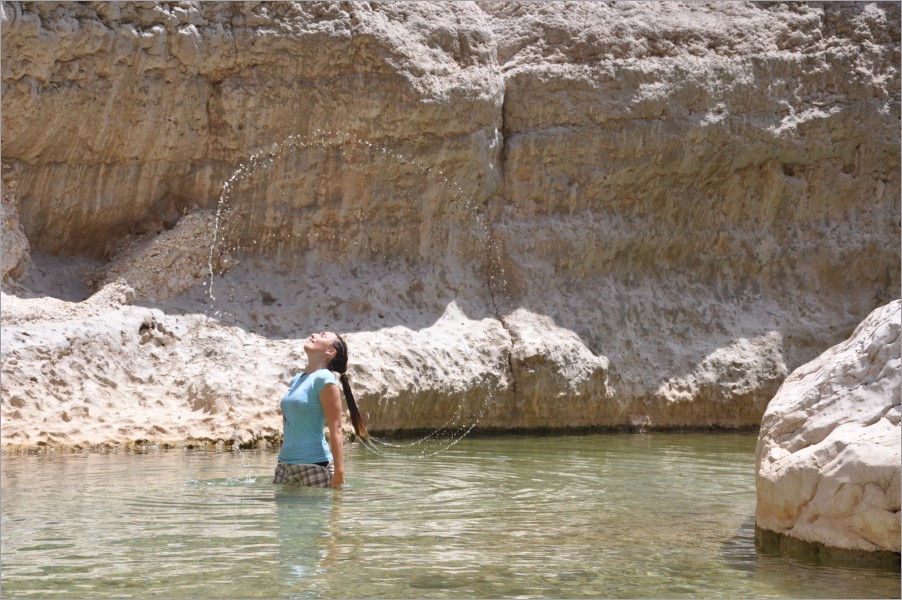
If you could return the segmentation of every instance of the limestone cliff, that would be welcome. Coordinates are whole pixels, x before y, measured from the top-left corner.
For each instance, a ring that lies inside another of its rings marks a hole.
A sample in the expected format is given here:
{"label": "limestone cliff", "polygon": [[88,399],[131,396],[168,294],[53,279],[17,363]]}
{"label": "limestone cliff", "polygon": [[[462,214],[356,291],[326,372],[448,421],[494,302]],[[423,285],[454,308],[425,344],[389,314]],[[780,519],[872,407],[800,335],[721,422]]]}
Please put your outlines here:
{"label": "limestone cliff", "polygon": [[298,3],[232,2],[2,3],[2,151],[4,166],[3,444],[174,441],[190,436],[247,441],[279,431],[275,402],[300,358],[294,340],[322,327],[350,333],[354,383],[374,430],[434,427],[454,418],[488,427],[756,427],[770,398],[790,371],[842,339],[874,308],[899,294],[899,6],[894,3]]}
{"label": "limestone cliff", "polygon": [[[578,333],[592,351],[610,358],[610,378],[619,395],[646,400],[651,422],[752,423],[789,370],[849,331],[872,308],[898,294],[898,138],[898,22],[890,5],[790,5],[560,4],[536,6],[502,3],[482,5],[491,16],[505,78],[503,184],[497,197],[495,234],[503,243],[512,304],[552,317],[562,326]],[[853,41],[863,35],[869,41],[863,54]]]}

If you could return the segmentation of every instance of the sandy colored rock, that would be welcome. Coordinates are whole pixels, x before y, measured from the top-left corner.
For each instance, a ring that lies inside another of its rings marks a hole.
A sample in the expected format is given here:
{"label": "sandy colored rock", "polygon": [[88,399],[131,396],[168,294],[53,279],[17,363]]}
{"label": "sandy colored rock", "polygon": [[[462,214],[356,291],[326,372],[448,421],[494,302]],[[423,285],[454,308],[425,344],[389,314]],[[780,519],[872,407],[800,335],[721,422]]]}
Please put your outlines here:
{"label": "sandy colored rock", "polygon": [[24,275],[28,268],[30,261],[29,244],[18,217],[18,200],[17,189],[18,183],[14,173],[4,172],[2,178],[2,190],[0,190],[0,246],[0,278],[14,280]]}
{"label": "sandy colored rock", "polygon": [[[189,2],[170,5],[127,3],[114,6],[58,3],[4,5],[2,18],[3,86],[3,158],[27,162],[21,181],[23,223],[33,245],[42,252],[100,255],[148,217],[193,204],[213,208],[226,178],[255,152],[294,135],[313,140],[325,133],[378,143],[392,151],[403,149],[426,165],[461,177],[467,193],[482,198],[493,191],[498,179],[489,168],[497,152],[491,144],[499,125],[503,83],[482,11],[470,4],[418,3],[276,3]],[[337,206],[322,206],[327,218],[334,218]],[[343,182],[332,174],[331,188],[341,190]]]}
{"label": "sandy colored rock", "polygon": [[756,524],[760,528],[839,549],[900,552],[900,465],[902,461],[902,437],[899,380],[902,373],[902,301],[897,300],[872,312],[848,339],[793,372],[785,381],[765,412],[756,452],[757,480]]}
{"label": "sandy colored rock", "polygon": [[[610,381],[617,394],[647,399],[657,408],[675,407],[693,397],[699,410],[686,423],[720,412],[716,399],[734,398],[736,407],[757,406],[758,415],[788,372],[846,336],[874,307],[893,299],[899,253],[898,176],[899,146],[896,134],[899,91],[896,8],[891,5],[770,5],[733,3],[710,6],[668,3],[486,3],[505,76],[503,187],[494,204],[493,233],[503,251],[505,291],[498,294],[498,306],[543,314],[579,335],[589,350],[610,360]],[[862,37],[874,41],[862,55],[855,47]],[[651,423],[680,423],[678,415],[655,421]],[[754,409],[736,422],[754,423]],[[863,215],[855,226],[846,215]],[[733,360],[716,360],[728,352]]]}
{"label": "sandy colored rock", "polygon": [[[489,428],[604,427],[754,427],[787,373],[841,340],[875,307],[891,300],[899,288],[899,8],[897,4],[629,3],[12,3],[1,6],[3,159],[16,178],[17,214],[29,248],[16,241],[11,256],[30,257],[3,288],[3,343],[3,444],[98,443],[108,440],[256,439],[280,430],[273,408],[285,373],[299,367],[295,341],[324,328],[350,334],[358,394],[376,430],[417,429],[456,420]],[[97,375],[115,384],[91,386],[85,401],[105,406],[104,422],[56,418]],[[52,353],[41,346],[44,327],[82,341]],[[216,275],[203,279],[203,247]],[[216,407],[218,419],[201,418],[205,406]],[[150,415],[166,433],[141,425]]]}
{"label": "sandy colored rock", "polygon": [[[33,448],[41,445],[90,447],[99,443],[121,446],[149,443],[178,445],[193,440],[245,444],[282,434],[278,404],[292,376],[304,368],[302,339],[272,339],[198,315],[168,316],[158,309],[129,304],[135,293],[121,280],[110,283],[85,302],[74,303],[44,298],[25,299],[3,294],[3,444],[6,449]],[[416,332],[399,326],[372,333],[353,333],[345,336],[356,360],[348,371],[361,407],[375,430],[391,430],[400,422],[408,428],[448,427],[454,430],[468,426],[480,417],[479,408],[498,401],[491,392],[506,385],[508,335],[496,320],[469,320],[453,303],[437,322]],[[423,403],[431,403],[431,410],[423,410]]]}

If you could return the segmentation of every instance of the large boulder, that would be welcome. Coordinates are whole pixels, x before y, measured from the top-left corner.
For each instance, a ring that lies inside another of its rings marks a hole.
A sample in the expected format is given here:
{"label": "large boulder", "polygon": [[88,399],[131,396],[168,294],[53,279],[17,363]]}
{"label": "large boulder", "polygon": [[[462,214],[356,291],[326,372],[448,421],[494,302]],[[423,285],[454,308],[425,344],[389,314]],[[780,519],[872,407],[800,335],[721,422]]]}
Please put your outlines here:
{"label": "large boulder", "polygon": [[756,527],[832,548],[860,551],[900,551],[900,466],[902,459],[900,428],[900,376],[902,372],[902,301],[897,300],[874,311],[855,331],[851,337],[790,374],[769,405],[763,419],[756,454],[757,484]]}

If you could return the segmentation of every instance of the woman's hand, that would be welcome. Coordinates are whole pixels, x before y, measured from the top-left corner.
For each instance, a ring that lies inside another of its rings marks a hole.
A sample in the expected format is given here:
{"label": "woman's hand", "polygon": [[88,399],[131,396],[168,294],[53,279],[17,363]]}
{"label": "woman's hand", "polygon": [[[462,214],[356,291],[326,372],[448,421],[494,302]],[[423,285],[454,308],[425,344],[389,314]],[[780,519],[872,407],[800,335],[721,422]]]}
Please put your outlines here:
{"label": "woman's hand", "polygon": [[336,470],[333,474],[331,482],[331,487],[334,489],[341,489],[344,484],[344,473]]}

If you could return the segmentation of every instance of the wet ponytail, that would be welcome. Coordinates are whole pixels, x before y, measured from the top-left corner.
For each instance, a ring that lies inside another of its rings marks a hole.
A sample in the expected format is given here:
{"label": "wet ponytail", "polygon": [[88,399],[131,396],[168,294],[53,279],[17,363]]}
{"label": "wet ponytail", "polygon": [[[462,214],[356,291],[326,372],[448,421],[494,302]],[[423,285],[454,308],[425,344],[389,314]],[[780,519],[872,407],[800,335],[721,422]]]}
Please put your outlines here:
{"label": "wet ponytail", "polygon": [[333,371],[339,373],[339,378],[350,413],[352,425],[357,436],[365,440],[368,439],[368,433],[362,416],[359,411],[352,391],[347,373],[348,353],[347,344],[341,336],[337,336],[337,339],[332,347],[336,350],[336,355],[329,364],[328,368]]}

